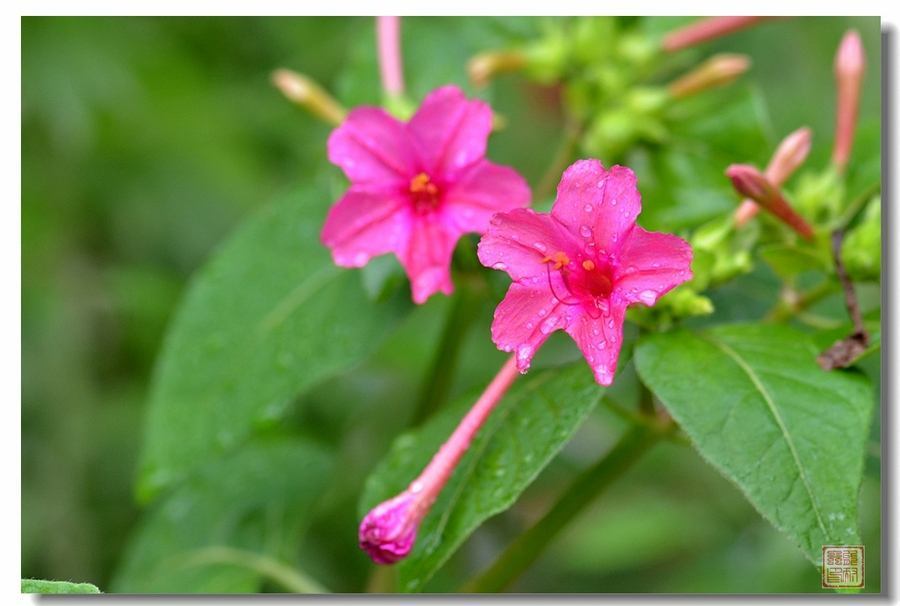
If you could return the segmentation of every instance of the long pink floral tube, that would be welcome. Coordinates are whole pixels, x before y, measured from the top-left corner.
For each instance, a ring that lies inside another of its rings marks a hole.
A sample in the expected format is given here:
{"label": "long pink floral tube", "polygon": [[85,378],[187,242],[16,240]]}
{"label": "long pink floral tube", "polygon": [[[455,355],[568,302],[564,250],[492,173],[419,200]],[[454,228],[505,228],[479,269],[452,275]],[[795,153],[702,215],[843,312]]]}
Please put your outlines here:
{"label": "long pink floral tube", "polygon": [[402,94],[404,90],[404,85],[402,63],[402,56],[400,50],[400,18],[386,16],[377,18],[376,22],[378,54],[383,88],[388,95],[393,96]]}
{"label": "long pink floral tube", "polygon": [[511,357],[504,365],[454,431],[418,477],[401,494],[376,506],[362,520],[359,530],[359,543],[361,548],[368,553],[374,562],[380,564],[391,564],[406,557],[414,546],[419,525],[437,498],[472,441],[518,375],[515,357]]}
{"label": "long pink floral tube", "polygon": [[772,17],[752,16],[722,16],[706,18],[669,33],[663,38],[663,47],[665,51],[671,52],[694,46],[703,42],[709,41],[752,26]]}

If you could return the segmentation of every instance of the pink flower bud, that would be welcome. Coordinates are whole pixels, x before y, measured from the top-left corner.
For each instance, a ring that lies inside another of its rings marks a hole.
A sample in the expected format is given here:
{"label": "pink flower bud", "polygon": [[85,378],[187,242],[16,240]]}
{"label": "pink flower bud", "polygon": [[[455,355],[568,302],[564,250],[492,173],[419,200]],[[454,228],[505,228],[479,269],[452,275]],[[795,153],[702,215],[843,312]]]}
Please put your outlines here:
{"label": "pink flower bud", "polygon": [[774,185],[757,169],[751,165],[741,164],[735,164],[728,167],[726,174],[731,180],[736,191],[741,194],[748,197],[777,217],[803,237],[809,240],[813,238],[814,232],[805,220],[792,209],[778,188]]}
{"label": "pink flower bud", "polygon": [[428,508],[419,506],[416,496],[408,490],[395,497],[378,505],[365,516],[359,527],[359,545],[367,553],[376,564],[392,564],[407,556],[415,543],[418,527]]}
{"label": "pink flower bud", "polygon": [[768,180],[777,187],[781,186],[805,161],[811,148],[812,131],[808,127],[803,127],[790,134],[780,143],[766,169],[765,174]]}
{"label": "pink flower bud", "polygon": [[696,45],[752,26],[771,17],[749,16],[721,16],[702,19],[689,25],[671,32],[664,37],[662,45],[664,50],[671,52]]}
{"label": "pink flower bud", "polygon": [[518,375],[515,357],[511,357],[504,365],[454,431],[421,473],[403,493],[378,505],[365,516],[359,527],[359,543],[361,548],[368,553],[374,562],[380,564],[392,564],[406,557],[413,548],[419,526],[451,476],[472,441]]}
{"label": "pink flower bud", "polygon": [[750,58],[746,55],[721,53],[713,56],[695,69],[674,81],[668,87],[670,94],[678,98],[689,96],[707,89],[728,84],[736,79],[748,70],[751,64]]}
{"label": "pink flower bud", "polygon": [[[793,174],[805,160],[810,150],[812,133],[809,128],[803,127],[788,135],[779,145],[772,157],[764,173],[766,177],[774,186],[779,187]],[[754,201],[748,199],[743,201],[735,213],[735,221],[738,226],[742,226],[758,213],[759,207]]]}
{"label": "pink flower bud", "polygon": [[832,161],[840,172],[844,170],[848,161],[852,147],[858,113],[862,82],[865,66],[865,57],[860,35],[854,30],[850,30],[844,35],[836,55],[834,68],[837,86],[837,105],[835,139]]}

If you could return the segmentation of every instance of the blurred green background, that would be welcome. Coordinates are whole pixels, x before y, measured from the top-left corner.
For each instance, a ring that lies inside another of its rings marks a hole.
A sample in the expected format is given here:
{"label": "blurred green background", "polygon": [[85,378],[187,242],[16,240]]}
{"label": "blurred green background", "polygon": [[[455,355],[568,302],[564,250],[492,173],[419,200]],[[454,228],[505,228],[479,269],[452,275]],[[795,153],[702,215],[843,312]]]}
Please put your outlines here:
{"label": "blurred green background", "polygon": [[[380,100],[370,18],[25,18],[22,22],[22,358],[22,577],[80,580],[110,589],[140,512],[133,493],[148,383],[166,325],[190,276],[237,223],[278,194],[293,190],[322,171],[328,127],[285,101],[268,82],[271,69],[286,66],[312,76],[349,105]],[[819,574],[790,543],[765,522],[732,486],[688,448],[664,443],[562,536],[514,589],[564,592],[819,591]],[[416,313],[351,380],[331,381],[313,391],[294,423],[313,425],[336,452],[343,472],[332,481],[300,556],[305,569],[334,591],[365,590],[372,567],[356,547],[356,503],[363,480],[410,418],[418,379],[433,353],[447,301],[439,296]],[[703,48],[748,53],[755,63],[750,75],[768,100],[774,142],[803,124],[816,132],[811,163],[820,165],[829,155],[834,108],[832,58],[843,31],[852,26],[860,29],[869,59],[861,121],[877,130],[880,111],[880,32],[877,18],[808,18],[770,22]],[[433,590],[452,590],[547,507],[547,499],[621,430],[617,418],[600,409],[511,511],[486,523],[433,581]],[[495,109],[509,119],[509,127],[491,138],[491,157],[520,170],[534,185],[549,162],[561,127],[559,113],[521,76],[507,76],[490,89]],[[402,23],[407,44],[437,46],[442,63],[434,66],[425,54],[407,52],[407,74],[430,68],[463,85],[467,57],[533,31],[533,19],[411,18]],[[879,590],[880,504],[880,445],[872,440],[861,497],[862,529],[867,551],[867,591]],[[456,395],[486,382],[503,357],[488,340],[491,310],[485,308],[469,336],[453,391]],[[760,299],[717,300],[732,317],[755,317],[776,298],[775,288],[760,288]],[[729,159],[764,164],[766,157]],[[416,100],[425,92],[410,86]]]}

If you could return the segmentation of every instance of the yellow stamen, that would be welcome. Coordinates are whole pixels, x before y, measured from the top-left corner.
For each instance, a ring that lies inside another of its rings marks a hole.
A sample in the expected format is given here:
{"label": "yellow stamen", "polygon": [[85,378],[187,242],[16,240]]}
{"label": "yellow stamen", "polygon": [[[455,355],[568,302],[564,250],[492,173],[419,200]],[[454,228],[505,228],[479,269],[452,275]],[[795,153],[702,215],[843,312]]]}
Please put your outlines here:
{"label": "yellow stamen", "polygon": [[551,269],[558,270],[564,266],[569,264],[570,260],[565,253],[561,251],[557,251],[551,256],[546,256],[542,259],[541,263],[554,263],[553,268]]}
{"label": "yellow stamen", "polygon": [[583,261],[582,266],[586,271],[591,271],[595,269],[595,263],[591,260],[587,260]]}
{"label": "yellow stamen", "polygon": [[435,184],[431,182],[430,177],[425,173],[420,173],[410,180],[410,192],[415,194],[422,193],[430,195],[434,195],[438,193],[438,190]]}

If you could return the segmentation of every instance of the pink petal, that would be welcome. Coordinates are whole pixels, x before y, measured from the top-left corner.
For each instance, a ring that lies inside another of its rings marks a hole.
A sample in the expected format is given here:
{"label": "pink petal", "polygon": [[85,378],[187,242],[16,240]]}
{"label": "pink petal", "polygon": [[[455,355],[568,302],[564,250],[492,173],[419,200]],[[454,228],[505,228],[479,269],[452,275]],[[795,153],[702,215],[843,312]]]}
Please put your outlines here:
{"label": "pink petal", "polygon": [[321,233],[322,242],[331,249],[335,264],[345,267],[360,267],[365,265],[371,257],[393,251],[404,249],[409,239],[412,226],[412,218],[407,201],[402,196],[351,187],[339,201],[330,209]]}
{"label": "pink petal", "polygon": [[614,294],[609,301],[609,313],[596,318],[586,313],[580,313],[566,329],[575,341],[591,368],[598,383],[605,386],[612,384],[622,343],[623,326],[626,308],[626,302]]}
{"label": "pink petal", "polygon": [[617,251],[625,237],[632,228],[641,209],[641,200],[634,173],[626,167],[614,166],[607,172],[598,160],[578,160],[565,171],[558,187],[557,199],[550,213],[577,238],[586,243],[593,242],[598,250],[611,253]]}
{"label": "pink petal", "polygon": [[454,86],[444,86],[433,91],[427,96],[407,126],[424,170],[430,174],[447,176],[484,157],[488,138],[491,130],[492,112],[487,104],[479,100],[468,101],[461,90]]}
{"label": "pink petal", "polygon": [[350,181],[355,184],[376,184],[382,186],[395,184],[406,187],[415,169],[413,149],[404,125],[380,108],[361,107],[351,111],[344,122],[331,133],[328,142],[328,155],[331,162],[342,168]]}
{"label": "pink petal", "polygon": [[563,226],[550,215],[536,213],[530,209],[524,208],[496,214],[491,220],[491,224],[478,244],[478,255],[482,265],[507,272],[514,281],[530,278],[546,280],[547,263],[543,262],[547,256],[562,251],[574,259],[578,248],[572,237]]}
{"label": "pink petal", "polygon": [[615,279],[615,289],[630,303],[639,302],[649,306],[654,305],[657,299],[678,285],[692,278],[691,266],[692,250],[689,244],[681,238],[670,234],[647,231],[637,225],[627,237],[620,252],[619,267]]}
{"label": "pink petal", "polygon": [[554,330],[565,329],[567,321],[566,307],[560,303],[546,287],[529,286],[515,282],[510,285],[505,297],[496,308],[491,329],[493,342],[503,351],[516,351],[517,368],[523,373],[529,368],[533,355]]}
{"label": "pink petal", "polygon": [[509,167],[496,165],[486,160],[482,160],[466,169],[456,182],[451,185],[443,199],[445,217],[452,221],[462,233],[474,232],[482,234],[487,230],[491,218],[495,213],[529,206],[531,199],[531,192],[527,183],[516,171]]}
{"label": "pink petal", "polygon": [[449,295],[454,291],[450,273],[450,265],[454,249],[460,235],[458,231],[444,224],[440,216],[431,213],[415,216],[408,245],[398,256],[410,279],[414,303],[422,304],[433,294],[439,291]]}

